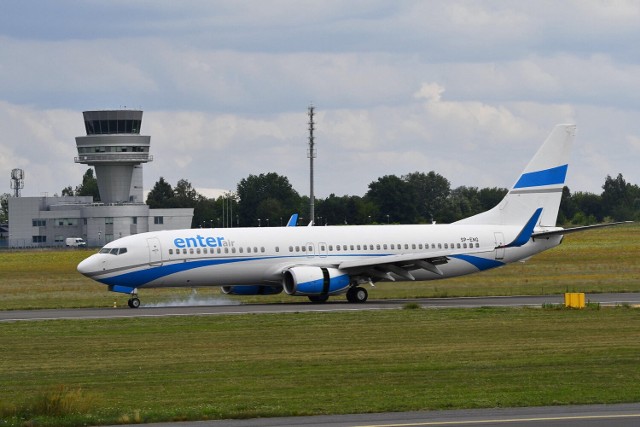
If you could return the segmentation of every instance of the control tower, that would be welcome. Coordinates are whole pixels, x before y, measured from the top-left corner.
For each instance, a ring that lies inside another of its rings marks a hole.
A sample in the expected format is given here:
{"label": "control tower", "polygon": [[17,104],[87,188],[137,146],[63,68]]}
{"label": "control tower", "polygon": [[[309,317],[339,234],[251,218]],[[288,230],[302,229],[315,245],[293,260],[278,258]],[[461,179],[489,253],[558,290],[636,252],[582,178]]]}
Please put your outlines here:
{"label": "control tower", "polygon": [[77,163],[86,164],[95,168],[99,192],[101,200],[104,204],[121,203],[144,203],[143,197],[142,164],[154,160],[149,154],[150,142],[150,136],[140,135],[140,131],[143,112],[139,110],[109,110],[105,111],[87,111],[83,112],[85,126],[87,135],[76,137],[78,156],[73,159]]}

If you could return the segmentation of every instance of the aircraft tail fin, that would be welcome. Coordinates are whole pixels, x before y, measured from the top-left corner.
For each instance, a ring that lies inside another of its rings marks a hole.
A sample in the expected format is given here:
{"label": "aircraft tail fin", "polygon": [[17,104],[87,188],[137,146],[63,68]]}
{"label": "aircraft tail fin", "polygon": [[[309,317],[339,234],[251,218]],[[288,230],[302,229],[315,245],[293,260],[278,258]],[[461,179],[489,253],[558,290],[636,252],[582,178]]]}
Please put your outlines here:
{"label": "aircraft tail fin", "polygon": [[457,224],[517,225],[525,224],[534,212],[542,208],[537,225],[546,226],[555,226],[568,167],[568,161],[576,130],[576,126],[571,124],[561,124],[555,126],[551,133],[531,160],[515,183],[500,203],[492,209],[457,222]]}

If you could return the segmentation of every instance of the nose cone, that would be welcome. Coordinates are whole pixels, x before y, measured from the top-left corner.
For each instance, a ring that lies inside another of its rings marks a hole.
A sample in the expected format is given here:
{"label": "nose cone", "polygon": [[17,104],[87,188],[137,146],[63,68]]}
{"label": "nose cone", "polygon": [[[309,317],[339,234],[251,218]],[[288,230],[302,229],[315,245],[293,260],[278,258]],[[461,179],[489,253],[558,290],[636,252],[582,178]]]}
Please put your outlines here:
{"label": "nose cone", "polygon": [[93,261],[94,256],[89,256],[91,257],[87,258],[79,263],[77,267],[77,271],[82,274],[86,276],[90,276],[93,271],[94,273],[95,269],[95,264],[94,259]]}

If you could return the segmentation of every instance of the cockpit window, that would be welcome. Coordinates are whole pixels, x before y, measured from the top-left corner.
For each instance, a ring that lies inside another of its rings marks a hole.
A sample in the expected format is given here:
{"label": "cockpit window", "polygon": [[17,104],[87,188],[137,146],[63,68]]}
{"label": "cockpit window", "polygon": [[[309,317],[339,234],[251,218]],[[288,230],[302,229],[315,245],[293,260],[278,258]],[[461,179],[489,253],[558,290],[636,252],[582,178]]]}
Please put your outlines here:
{"label": "cockpit window", "polygon": [[110,248],[104,247],[98,252],[101,254],[107,254],[116,255],[123,254],[127,252],[127,248]]}

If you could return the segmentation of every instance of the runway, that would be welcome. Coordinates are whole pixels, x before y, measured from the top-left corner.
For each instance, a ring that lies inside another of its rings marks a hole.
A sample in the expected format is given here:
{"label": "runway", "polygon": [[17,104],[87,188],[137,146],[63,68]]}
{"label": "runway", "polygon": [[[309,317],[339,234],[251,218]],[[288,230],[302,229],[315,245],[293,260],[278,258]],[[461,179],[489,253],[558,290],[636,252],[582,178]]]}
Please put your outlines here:
{"label": "runway", "polygon": [[619,427],[634,427],[640,425],[640,403],[632,404],[562,406],[521,408],[482,409],[464,410],[408,412],[367,414],[266,418],[239,420],[229,420],[147,424],[146,427],[282,427],[293,426],[316,427],[407,427],[472,426],[493,427],[516,426],[533,427],[544,426],[583,427],[609,425]]}
{"label": "runway", "polygon": [[[436,298],[385,300],[370,300],[363,304],[352,304],[345,301],[328,302],[323,304],[313,304],[308,302],[264,304],[241,304],[227,299],[228,304],[181,306],[142,306],[136,310],[127,307],[111,308],[21,310],[0,311],[0,322],[57,320],[66,319],[105,319],[155,317],[186,316],[235,315],[267,313],[316,312],[330,312],[397,309],[410,303],[433,309],[442,308],[510,307],[529,306],[540,307],[544,304],[563,304],[563,295],[544,296],[480,297],[458,298]],[[640,293],[610,293],[606,294],[586,294],[587,301],[605,306],[618,305],[640,305]]]}

